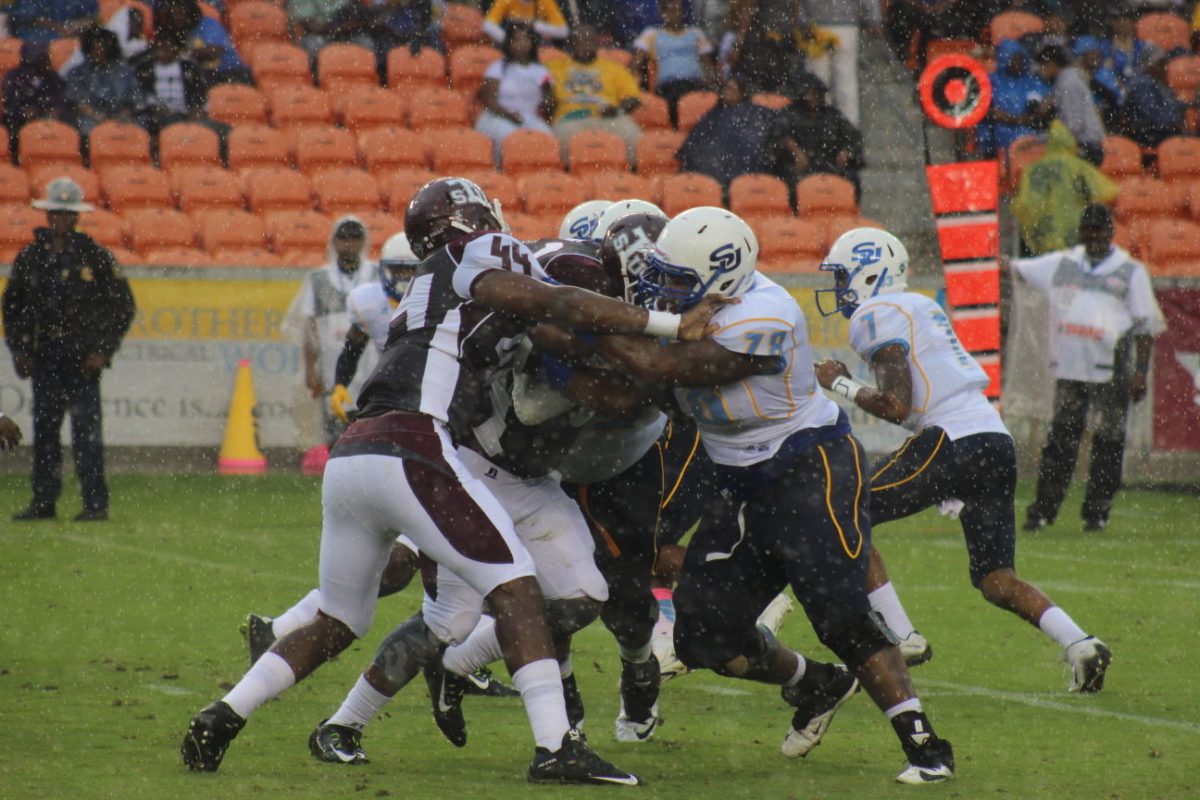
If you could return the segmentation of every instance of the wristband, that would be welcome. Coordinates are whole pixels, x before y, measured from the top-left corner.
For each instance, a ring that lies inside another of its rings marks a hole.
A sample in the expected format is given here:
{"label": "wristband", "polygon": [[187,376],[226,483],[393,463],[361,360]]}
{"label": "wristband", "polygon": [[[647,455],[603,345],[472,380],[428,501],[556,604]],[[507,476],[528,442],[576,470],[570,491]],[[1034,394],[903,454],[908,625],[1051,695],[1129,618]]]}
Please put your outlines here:
{"label": "wristband", "polygon": [[859,391],[868,387],[866,385],[847,376],[842,375],[837,377],[832,383],[830,387],[831,391],[844,397],[852,401],[856,400]]}
{"label": "wristband", "polygon": [[668,312],[650,310],[644,332],[647,336],[667,338],[673,340],[677,339],[681,320],[681,315]]}

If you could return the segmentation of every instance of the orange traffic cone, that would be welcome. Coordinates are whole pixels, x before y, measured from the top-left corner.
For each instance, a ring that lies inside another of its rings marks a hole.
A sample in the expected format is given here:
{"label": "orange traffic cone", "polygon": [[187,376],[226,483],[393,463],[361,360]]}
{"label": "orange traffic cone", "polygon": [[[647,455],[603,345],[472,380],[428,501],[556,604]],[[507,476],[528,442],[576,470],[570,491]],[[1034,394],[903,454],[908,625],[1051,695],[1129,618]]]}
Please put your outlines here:
{"label": "orange traffic cone", "polygon": [[243,358],[239,363],[234,389],[229,409],[226,431],[218,459],[218,473],[228,475],[248,475],[265,473],[267,468],[266,458],[258,447],[254,411],[256,401],[249,361]]}

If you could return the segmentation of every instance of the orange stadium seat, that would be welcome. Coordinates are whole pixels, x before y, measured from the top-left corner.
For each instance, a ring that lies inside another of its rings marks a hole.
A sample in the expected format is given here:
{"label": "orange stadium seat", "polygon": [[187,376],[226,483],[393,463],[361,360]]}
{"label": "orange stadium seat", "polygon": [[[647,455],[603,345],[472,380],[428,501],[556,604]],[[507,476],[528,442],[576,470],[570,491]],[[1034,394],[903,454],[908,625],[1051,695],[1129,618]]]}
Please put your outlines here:
{"label": "orange stadium seat", "polygon": [[371,87],[355,86],[340,90],[335,97],[346,95],[347,99],[340,113],[345,127],[359,136],[366,131],[382,128],[403,128],[406,114],[406,108],[401,94],[375,86]]}
{"label": "orange stadium seat", "polygon": [[213,260],[220,266],[245,267],[276,267],[283,266],[285,262],[278,256],[263,248],[222,248],[212,253]]}
{"label": "orange stadium seat", "polygon": [[238,209],[218,209],[203,212],[194,216],[198,224],[201,245],[212,254],[223,249],[251,250],[266,247],[266,234],[264,225],[258,216]]}
{"label": "orange stadium seat", "polygon": [[209,209],[230,209],[241,210],[245,204],[238,179],[234,174],[219,167],[211,166],[191,166],[178,169],[179,178],[178,193],[180,209],[188,213]]}
{"label": "orange stadium seat", "polygon": [[1175,14],[1169,13],[1151,13],[1138,18],[1136,26],[1136,32],[1137,38],[1156,45],[1164,50],[1170,51],[1177,48],[1190,49],[1190,27],[1187,20]]}
{"label": "orange stadium seat", "polygon": [[451,52],[449,60],[450,87],[467,96],[474,97],[483,83],[485,71],[496,61],[501,58],[501,52],[496,48],[486,45],[466,45],[457,48]]}
{"label": "orange stadium seat", "polygon": [[275,87],[270,94],[271,118],[275,127],[310,125],[324,125],[332,122],[332,114],[329,93],[312,86],[299,84]]}
{"label": "orange stadium seat", "polygon": [[751,101],[756,105],[776,110],[780,110],[788,106],[791,101],[787,96],[781,94],[769,93],[757,93],[752,95]]}
{"label": "orange stadium seat", "polygon": [[198,123],[179,122],[168,126],[161,131],[159,137],[159,164],[165,171],[184,165],[204,165],[221,166],[219,138],[215,131]]}
{"label": "orange stadium seat", "polygon": [[290,258],[300,254],[315,256],[318,263],[325,261],[331,234],[332,220],[326,215],[310,211],[280,211],[266,215],[266,230],[274,251],[291,264]]}
{"label": "orange stadium seat", "polygon": [[173,247],[193,247],[196,239],[196,230],[192,219],[182,212],[169,208],[145,208],[128,211],[122,215],[129,225],[130,239],[133,249],[144,254],[153,249]]}
{"label": "orange stadium seat", "polygon": [[483,31],[483,15],[477,9],[458,2],[450,2],[445,7],[445,11],[441,19],[442,37],[448,51],[452,51],[465,45],[484,44],[488,41]]}
{"label": "orange stadium seat", "polygon": [[400,87],[407,91],[417,88],[442,88],[448,85],[446,64],[444,56],[433,48],[422,48],[415,56],[408,46],[390,49],[387,59],[388,87],[394,89]]}
{"label": "orange stadium seat", "polygon": [[66,63],[79,49],[80,41],[78,37],[66,37],[53,40],[49,46],[49,53],[52,68],[56,71],[60,71]]}
{"label": "orange stadium seat", "polygon": [[426,169],[400,169],[383,179],[381,188],[388,208],[395,215],[404,215],[410,200],[424,185],[438,177],[433,172]]}
{"label": "orange stadium seat", "polygon": [[466,127],[469,123],[469,111],[466,99],[456,92],[448,88],[441,89],[423,88],[414,91],[410,99],[409,108],[410,127],[414,129],[437,128],[451,128]]}
{"label": "orange stadium seat", "polygon": [[259,166],[248,168],[242,171],[244,193],[248,199],[250,210],[259,214],[279,210],[312,210],[312,188],[310,179],[303,174],[282,166]]}
{"label": "orange stadium seat", "polygon": [[729,188],[729,209],[746,220],[780,216],[791,217],[792,213],[789,201],[787,184],[779,178],[772,175],[762,174],[745,174],[732,179]]}
{"label": "orange stadium seat", "polygon": [[505,219],[514,237],[524,241],[533,241],[547,235],[542,232],[544,227],[540,217],[516,211],[505,212]]}
{"label": "orange stadium seat", "polygon": [[215,265],[215,260],[211,255],[200,249],[185,247],[164,247],[147,250],[142,255],[142,264],[150,266],[205,267]]}
{"label": "orange stadium seat", "polygon": [[21,40],[14,37],[4,37],[0,39],[0,71],[5,73],[15,68],[20,65],[20,49],[22,44]]}
{"label": "orange stadium seat", "polygon": [[558,214],[559,218],[568,211],[586,199],[583,188],[579,181],[560,173],[530,174],[518,178],[518,187],[525,213],[537,216]]}
{"label": "orange stadium seat", "polygon": [[1115,204],[1115,215],[1121,222],[1129,222],[1140,218],[1177,216],[1182,209],[1186,199],[1170,189],[1163,181],[1148,177],[1133,177],[1120,182],[1120,191]]}
{"label": "orange stadium seat", "polygon": [[370,173],[357,169],[338,168],[324,170],[314,176],[312,180],[314,192],[319,209],[328,214],[338,214],[354,212],[379,210],[381,206],[381,192],[377,181]]}
{"label": "orange stadium seat", "polygon": [[1142,155],[1140,146],[1135,142],[1125,137],[1116,135],[1107,135],[1104,139],[1104,159],[1100,166],[1101,171],[1110,177],[1118,179],[1143,175]]}
{"label": "orange stadium seat", "polygon": [[489,198],[499,200],[506,217],[509,210],[515,211],[520,208],[520,195],[516,179],[511,176],[496,172],[490,169],[478,169],[461,172],[461,176],[475,182],[482,188]]}
{"label": "orange stadium seat", "polygon": [[70,164],[48,164],[34,168],[29,174],[32,176],[31,185],[31,191],[38,196],[44,196],[47,186],[51,181],[61,177],[68,177],[76,181],[84,192],[85,202],[97,203],[101,197],[99,177],[95,172],[80,165]]}
{"label": "orange stadium seat", "polygon": [[858,215],[849,213],[838,213],[826,218],[818,218],[817,222],[824,222],[826,234],[826,245],[831,246],[836,239],[846,232],[854,228],[867,227],[878,228],[882,227],[878,221]]}
{"label": "orange stadium seat", "polygon": [[32,242],[34,228],[47,225],[46,212],[33,209],[26,205],[0,205],[0,262],[9,264],[21,249]]}
{"label": "orange stadium seat", "polygon": [[699,206],[722,206],[721,186],[714,178],[698,173],[679,173],[677,174],[664,176],[662,183],[662,207],[667,216],[673,216],[687,209]]}
{"label": "orange stadium seat", "polygon": [[286,42],[288,38],[288,20],[285,11],[276,5],[268,2],[241,2],[227,11],[228,30],[240,50],[245,50],[251,46],[256,46],[263,42]]}
{"label": "orange stadium seat", "polygon": [[684,133],[668,130],[647,131],[640,137],[635,148],[638,173],[643,176],[670,174],[679,172],[679,163],[675,155],[685,139]]}
{"label": "orange stadium seat", "polygon": [[759,267],[765,271],[785,273],[810,273],[815,272],[826,252],[826,233],[824,224],[818,221],[784,217],[763,220],[754,227],[760,246]]}
{"label": "orange stadium seat", "polygon": [[934,39],[927,42],[926,57],[927,62],[945,55],[965,55],[977,58],[981,56],[983,49],[979,42],[972,39]]}
{"label": "orange stadium seat", "polygon": [[487,169],[493,165],[492,144],[490,138],[475,130],[467,129],[436,131],[432,137],[426,137],[427,149],[431,156],[430,162],[434,171],[443,174],[454,174],[467,170]]}
{"label": "orange stadium seat", "polygon": [[[9,134],[7,128],[0,127],[0,160],[6,161],[11,161],[11,151]],[[0,82],[2,82],[3,74],[0,72]]]}
{"label": "orange stadium seat", "polygon": [[50,120],[36,120],[23,125],[18,136],[20,164],[28,169],[32,169],[37,165],[51,163],[82,164],[80,153],[80,137],[75,128],[64,123]]}
{"label": "orange stadium seat", "polygon": [[358,152],[367,170],[379,178],[399,168],[425,168],[427,164],[422,136],[404,128],[380,128],[364,131],[358,138]]}
{"label": "orange stadium seat", "polygon": [[1159,175],[1163,180],[1168,181],[1189,178],[1200,177],[1200,140],[1193,136],[1172,136],[1160,143],[1157,149],[1157,162]]}
{"label": "orange stadium seat", "polygon": [[1167,84],[1180,100],[1189,103],[1195,102],[1197,95],[1197,90],[1200,86],[1200,56],[1192,55],[1186,55],[1171,59],[1167,67]]}
{"label": "orange stadium seat", "polygon": [[232,125],[247,124],[265,124],[268,120],[266,100],[262,93],[253,87],[239,84],[224,84],[211,88],[208,97],[208,114],[214,120]]}
{"label": "orange stadium seat", "polygon": [[797,212],[800,217],[807,217],[818,215],[857,214],[857,204],[854,186],[850,181],[832,174],[813,174],[804,178],[797,184],[796,191]]}
{"label": "orange stadium seat", "polygon": [[327,89],[357,84],[379,86],[375,55],[369,50],[358,45],[346,43],[336,43],[323,46],[317,55],[317,71],[320,87]]}
{"label": "orange stadium seat", "polygon": [[501,145],[501,154],[502,170],[507,174],[517,177],[525,174],[545,172],[549,170],[562,171],[561,149],[557,138],[551,134],[530,130],[517,130],[504,139]]}
{"label": "orange stadium seat", "polygon": [[101,177],[102,190],[110,209],[124,215],[128,211],[145,208],[154,208],[165,209],[172,208],[173,204],[166,175],[160,171],[147,165],[139,166],[115,166],[105,171]]}
{"label": "orange stadium seat", "polygon": [[644,92],[641,96],[641,103],[631,116],[643,131],[670,129],[669,107],[666,100],[655,94]]}
{"label": "orange stadium seat", "polygon": [[1018,39],[1029,33],[1038,33],[1044,30],[1046,24],[1039,16],[1027,12],[1015,11],[1009,11],[998,14],[992,18],[988,29],[991,43],[995,45],[1007,39]]}
{"label": "orange stadium seat", "polygon": [[31,187],[29,178],[26,172],[18,167],[5,163],[0,163],[0,204],[24,204],[29,202],[31,198]]}
{"label": "orange stadium seat", "polygon": [[228,150],[228,160],[230,168],[239,170],[245,167],[267,165],[288,166],[288,150],[285,138],[279,131],[262,125],[245,125],[234,127],[229,137]]}
{"label": "orange stadium seat", "polygon": [[295,84],[311,86],[312,82],[308,54],[298,46],[281,42],[264,42],[254,48],[251,68],[257,84],[261,88]]}
{"label": "orange stadium seat", "polygon": [[1174,219],[1159,219],[1150,222],[1146,242],[1149,250],[1145,254],[1152,272],[1155,276],[1192,277],[1200,277],[1200,226],[1194,222]]}
{"label": "orange stadium seat", "polygon": [[572,174],[581,175],[629,169],[625,142],[618,135],[604,131],[586,130],[572,135],[567,144],[567,163]]}
{"label": "orange stadium seat", "polygon": [[378,258],[383,245],[392,235],[403,231],[404,223],[402,218],[384,211],[376,210],[362,210],[354,212],[367,228],[370,258]]}
{"label": "orange stadium seat", "polygon": [[627,172],[610,172],[591,175],[591,196],[616,200],[621,199],[640,199],[656,203],[660,200],[659,188],[651,178]]}
{"label": "orange stadium seat", "polygon": [[717,93],[710,91],[694,91],[686,94],[681,97],[677,106],[678,130],[686,133],[710,110],[715,106],[718,98]]}
{"label": "orange stadium seat", "polygon": [[110,121],[99,123],[89,134],[89,158],[93,169],[100,172],[111,166],[124,165],[147,165],[151,164],[149,136],[145,129],[137,125]]}
{"label": "orange stadium seat", "polygon": [[80,215],[77,229],[90,236],[101,245],[107,248],[125,248],[128,235],[128,224],[123,218],[112,212],[101,209],[95,209],[94,211]]}
{"label": "orange stadium seat", "polygon": [[300,129],[296,134],[295,143],[295,161],[300,171],[311,174],[333,167],[340,168],[353,168],[357,166],[357,151],[353,135],[347,130],[330,127]]}

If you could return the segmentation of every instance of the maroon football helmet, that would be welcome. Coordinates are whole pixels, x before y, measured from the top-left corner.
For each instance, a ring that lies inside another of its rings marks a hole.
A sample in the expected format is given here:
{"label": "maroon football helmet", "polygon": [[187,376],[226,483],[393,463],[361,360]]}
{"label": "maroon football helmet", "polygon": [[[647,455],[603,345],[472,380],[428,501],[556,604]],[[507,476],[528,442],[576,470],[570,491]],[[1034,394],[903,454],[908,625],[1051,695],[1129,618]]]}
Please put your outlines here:
{"label": "maroon football helmet", "polygon": [[616,296],[635,303],[635,294],[638,283],[638,276],[645,266],[645,253],[654,243],[668,221],[666,215],[651,213],[632,213],[619,218],[610,226],[603,239],[600,248],[600,258],[606,275],[616,290]]}
{"label": "maroon football helmet", "polygon": [[428,183],[417,192],[409,203],[405,218],[405,231],[415,256],[423,259],[458,238],[481,231],[493,230],[498,231],[504,230],[498,205],[489,200],[481,187],[466,178],[446,177],[436,179]]}

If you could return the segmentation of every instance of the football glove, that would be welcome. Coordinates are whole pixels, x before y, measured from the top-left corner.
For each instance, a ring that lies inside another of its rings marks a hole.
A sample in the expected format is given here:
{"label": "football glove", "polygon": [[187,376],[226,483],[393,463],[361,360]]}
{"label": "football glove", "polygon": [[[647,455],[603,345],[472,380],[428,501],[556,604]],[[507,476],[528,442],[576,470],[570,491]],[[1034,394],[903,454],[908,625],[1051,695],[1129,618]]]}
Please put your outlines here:
{"label": "football glove", "polygon": [[333,414],[343,423],[349,423],[349,418],[346,407],[354,408],[354,402],[347,388],[343,385],[339,384],[333,390],[330,397],[330,407]]}

